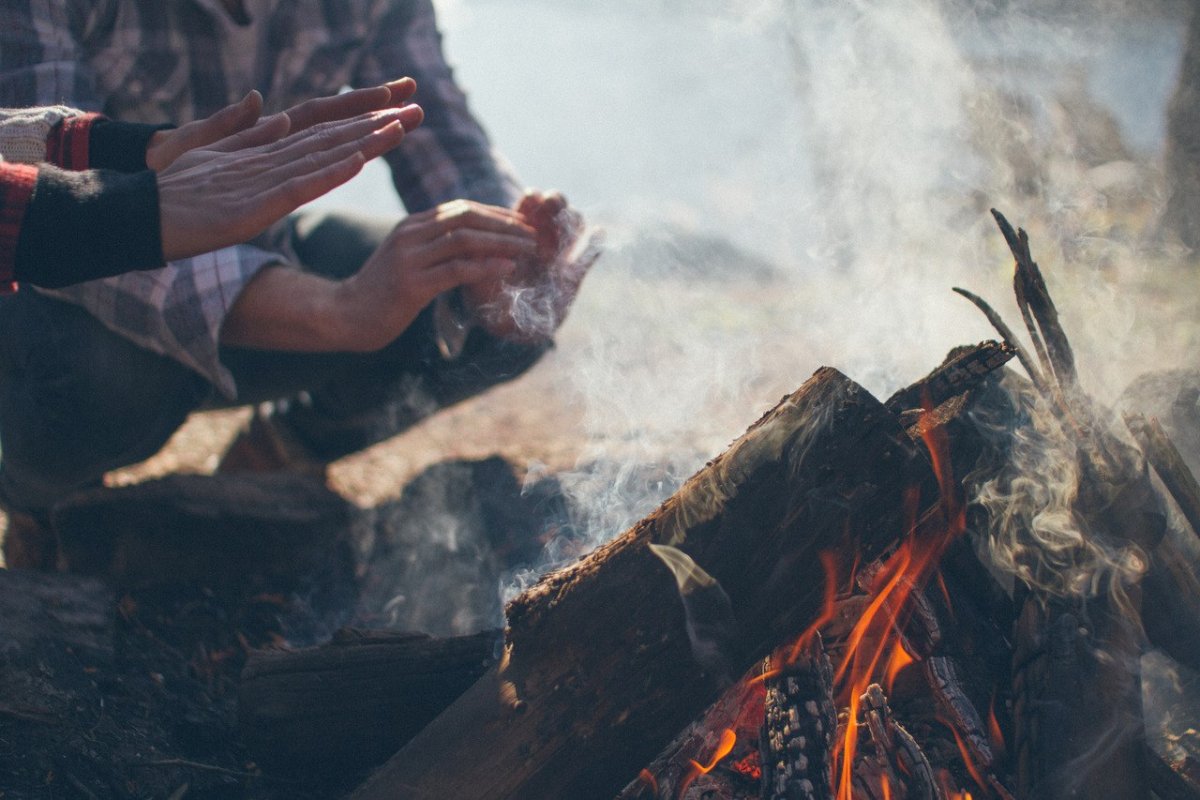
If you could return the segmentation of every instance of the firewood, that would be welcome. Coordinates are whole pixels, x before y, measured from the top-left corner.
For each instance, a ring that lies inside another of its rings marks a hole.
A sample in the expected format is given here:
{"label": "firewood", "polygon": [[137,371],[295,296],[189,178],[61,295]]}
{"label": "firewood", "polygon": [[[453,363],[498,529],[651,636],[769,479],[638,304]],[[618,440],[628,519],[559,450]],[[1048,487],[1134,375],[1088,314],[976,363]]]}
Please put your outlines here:
{"label": "firewood", "polygon": [[697,666],[684,605],[671,575],[648,546],[655,544],[678,549],[725,592],[734,626],[723,631],[720,655],[733,675],[741,674],[785,638],[798,633],[818,614],[824,577],[817,553],[831,548],[872,557],[904,533],[905,490],[927,480],[926,463],[891,413],[860,387],[826,367],[762,418],[723,455],[713,460],[652,515],[571,567],[552,573],[508,606],[507,645],[499,663],[351,795],[356,800],[423,798],[612,797],[720,692],[720,676]]}
{"label": "firewood", "polygon": [[1174,500],[1196,536],[1200,536],[1200,486],[1158,419],[1137,413],[1125,414],[1125,423]]}
{"label": "firewood", "polygon": [[1029,596],[1016,626],[1014,659],[1015,741],[1018,796],[1032,800],[1117,799],[1148,797],[1141,704],[1141,687],[1135,622],[1100,598],[1086,603]]}
{"label": "firewood", "polygon": [[179,475],[119,488],[99,488],[75,494],[53,508],[53,524],[58,535],[60,565],[71,572],[104,577],[121,589],[170,582],[198,582],[221,594],[236,596],[268,586],[277,592],[293,588],[306,593],[314,604],[332,607],[351,604],[355,595],[354,548],[350,539],[355,511],[349,503],[315,479],[288,475]]}
{"label": "firewood", "polygon": [[245,744],[257,764],[275,773],[356,776],[382,763],[480,677],[492,663],[498,631],[439,640],[423,634],[341,630],[329,645],[299,650],[259,650],[252,653],[243,671],[239,692],[239,722]]}
{"label": "firewood", "polygon": [[833,740],[838,724],[833,698],[833,670],[818,634],[812,640],[806,653],[766,681],[765,717],[760,744],[763,775],[763,797],[767,800],[824,800],[835,795],[831,780]]}

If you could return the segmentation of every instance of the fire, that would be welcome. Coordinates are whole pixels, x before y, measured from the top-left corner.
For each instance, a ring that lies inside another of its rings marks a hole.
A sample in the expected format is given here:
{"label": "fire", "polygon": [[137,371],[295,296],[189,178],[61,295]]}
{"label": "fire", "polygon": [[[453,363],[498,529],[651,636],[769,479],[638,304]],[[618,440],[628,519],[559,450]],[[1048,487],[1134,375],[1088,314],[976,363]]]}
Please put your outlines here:
{"label": "fire", "polygon": [[990,742],[989,742],[995,753],[1002,754],[1006,752],[1006,746],[1002,732],[996,715],[995,706],[995,697],[993,696],[989,709],[988,720],[988,730]]}
{"label": "fire", "polygon": [[651,788],[652,796],[657,798],[659,794],[659,789],[657,781],[654,775],[647,769],[643,768],[638,775],[638,779],[645,783]]}
{"label": "fire", "polygon": [[980,773],[977,766],[974,761],[966,744],[954,726],[943,720],[943,724],[952,732],[963,762],[972,778],[978,786],[983,787],[989,786],[988,784]]}
{"label": "fire", "polygon": [[707,774],[713,770],[719,762],[729,755],[736,743],[736,735],[733,730],[726,728],[723,733],[717,747],[707,765],[703,765],[694,760],[690,760],[690,769],[687,775],[681,780],[678,796],[683,797],[694,780],[701,775]]}
{"label": "fire", "polygon": [[819,555],[825,574],[824,594],[823,598],[822,609],[816,620],[795,642],[784,664],[793,664],[808,647],[821,628],[833,619],[837,610],[838,562],[836,554],[832,551],[823,551]]}
{"label": "fire", "polygon": [[[835,665],[834,692],[838,705],[844,709],[833,747],[831,767],[836,800],[854,800],[854,771],[861,735],[865,735],[864,696],[872,683],[879,683],[891,692],[897,676],[918,657],[907,650],[902,632],[911,613],[911,597],[935,580],[949,608],[949,591],[936,568],[949,545],[966,529],[966,509],[959,501],[950,465],[945,431],[936,424],[917,424],[927,448],[941,498],[940,513],[920,517],[920,487],[911,487],[904,499],[907,536],[883,562],[867,566],[871,572],[857,580],[873,595],[844,642],[846,647]],[[838,587],[853,583],[861,565],[856,561],[846,576],[833,550],[819,553],[825,576],[821,609],[815,620],[795,641],[776,652],[771,669],[747,682],[747,688],[755,688],[796,662],[807,652],[822,629],[838,617]],[[681,798],[696,778],[709,772],[732,751],[737,736],[728,728],[707,765],[693,760],[678,792]],[[901,797],[905,791],[903,772],[878,776],[882,798]],[[940,776],[942,796],[950,800],[971,800],[972,795],[953,786],[947,773]],[[958,733],[953,731],[965,764],[979,785],[986,788]],[[993,713],[989,719],[995,736],[1000,730]]]}
{"label": "fire", "polygon": [[886,668],[884,686],[889,694],[893,691],[896,677],[903,669],[914,662],[913,658],[907,651],[899,641],[894,646]]}
{"label": "fire", "polygon": [[788,650],[786,655],[777,655],[774,661],[778,664],[773,668],[765,671],[751,680],[750,684],[758,684],[779,674],[784,667],[794,664],[807,649],[823,627],[833,620],[837,612],[838,566],[837,555],[832,551],[822,551],[818,555],[823,567],[825,578],[822,606],[821,610],[814,622],[800,635]]}
{"label": "fire", "polygon": [[[912,594],[930,581],[946,548],[965,528],[965,508],[958,502],[950,466],[945,431],[938,426],[919,424],[922,437],[928,449],[941,496],[941,517],[938,525],[918,524],[918,496],[915,487],[906,497],[910,534],[869,581],[875,595],[853,628],[834,679],[836,693],[849,708],[843,733],[835,744],[834,771],[837,800],[853,800],[853,769],[859,742],[861,697],[880,672],[881,663],[889,692],[896,675],[914,659],[904,648],[899,633]],[[979,783],[975,766],[968,758],[960,740],[959,745],[969,769]],[[890,797],[894,789],[885,778],[881,788],[885,797]],[[836,578],[827,574],[827,597],[830,586],[836,586]],[[820,626],[832,618],[832,613],[823,613]]]}

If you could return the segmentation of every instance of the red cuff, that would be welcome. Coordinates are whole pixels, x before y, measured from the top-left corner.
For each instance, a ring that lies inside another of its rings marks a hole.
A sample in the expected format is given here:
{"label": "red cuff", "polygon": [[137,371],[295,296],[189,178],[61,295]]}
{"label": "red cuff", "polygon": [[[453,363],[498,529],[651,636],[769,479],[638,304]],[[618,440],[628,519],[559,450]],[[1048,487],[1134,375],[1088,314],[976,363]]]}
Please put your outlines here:
{"label": "red cuff", "polygon": [[65,118],[53,127],[47,140],[46,151],[46,161],[62,168],[72,170],[83,170],[89,168],[89,140],[91,124],[102,116],[96,113],[86,113],[78,116]]}
{"label": "red cuff", "polygon": [[13,281],[15,256],[22,223],[37,180],[38,168],[32,165],[4,162],[0,164],[0,294],[15,291],[16,285]]}

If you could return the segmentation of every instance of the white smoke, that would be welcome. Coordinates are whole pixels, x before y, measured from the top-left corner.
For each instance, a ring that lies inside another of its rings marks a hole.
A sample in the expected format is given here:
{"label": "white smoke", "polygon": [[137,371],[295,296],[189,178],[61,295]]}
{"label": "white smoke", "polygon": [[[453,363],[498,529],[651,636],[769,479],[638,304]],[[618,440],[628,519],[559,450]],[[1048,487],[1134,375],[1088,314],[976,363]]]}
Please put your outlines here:
{"label": "white smoke", "polygon": [[[979,314],[949,288],[961,285],[987,298],[1012,324],[1020,319],[1010,298],[1011,259],[986,210],[995,206],[1027,231],[1078,355],[1083,386],[1108,401],[1145,368],[1194,364],[1200,348],[1195,302],[1198,273],[1152,234],[1165,189],[1160,165],[1167,105],[1180,60],[1187,11],[1181,3],[1062,0],[621,0],[603,4],[541,0],[437,0],[448,55],[494,141],[530,185],[561,189],[591,222],[607,229],[608,251],[589,276],[551,356],[561,387],[586,409],[578,471],[563,476],[583,527],[599,542],[634,522],[822,363],[835,366],[880,397],[920,377],[953,346],[995,336]],[[352,190],[355,201],[385,208],[394,194],[377,173],[378,195]]]}

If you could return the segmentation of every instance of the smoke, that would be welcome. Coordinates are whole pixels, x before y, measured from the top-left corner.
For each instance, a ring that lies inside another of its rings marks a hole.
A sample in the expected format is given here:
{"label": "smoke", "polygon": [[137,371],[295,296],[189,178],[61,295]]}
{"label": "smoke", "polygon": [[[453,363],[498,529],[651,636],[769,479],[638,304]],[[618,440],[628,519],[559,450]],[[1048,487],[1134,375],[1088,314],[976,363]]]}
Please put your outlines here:
{"label": "smoke", "polygon": [[973,308],[949,292],[954,284],[980,292],[1011,320],[1018,318],[1009,298],[1010,258],[986,211],[993,206],[1027,229],[1079,355],[1085,388],[1107,400],[1146,367],[1184,363],[1200,352],[1193,310],[1160,290],[1180,273],[1179,254],[1153,235],[1164,180],[1159,165],[1167,102],[1181,53],[1185,13],[1167,3],[1141,5],[930,0],[758,0],[728,3],[553,4],[536,0],[451,2],[446,47],[498,145],[532,185],[561,188],[609,240],[557,340],[560,389],[584,405],[586,442],[575,471],[561,476],[583,531],[596,543],[614,535],[648,511],[778,399],[824,363],[837,367],[881,397],[925,373],[950,347],[995,335]]}
{"label": "smoke", "polygon": [[[556,474],[571,501],[574,540],[551,545],[551,558],[524,577],[606,540],[639,519],[821,364],[836,367],[881,397],[923,375],[954,346],[995,336],[979,313],[949,290],[958,285],[982,295],[1011,323],[1020,319],[1011,299],[1011,258],[986,209],[994,206],[1027,231],[1077,355],[1084,390],[1110,402],[1142,371],[1196,364],[1200,340],[1195,304],[1200,278],[1187,253],[1159,234],[1157,223],[1166,193],[1162,166],[1166,109],[1181,61],[1188,3],[1073,0],[649,0],[617,0],[604,4],[541,0],[437,0],[448,56],[495,143],[530,186],[560,189],[607,238],[606,251],[585,282],[549,360],[561,392],[585,409],[576,469]],[[378,190],[336,194],[322,203],[368,203],[375,211],[396,201],[386,178],[376,171]],[[1037,521],[1057,538],[1072,539],[1070,527],[1048,509]]]}

